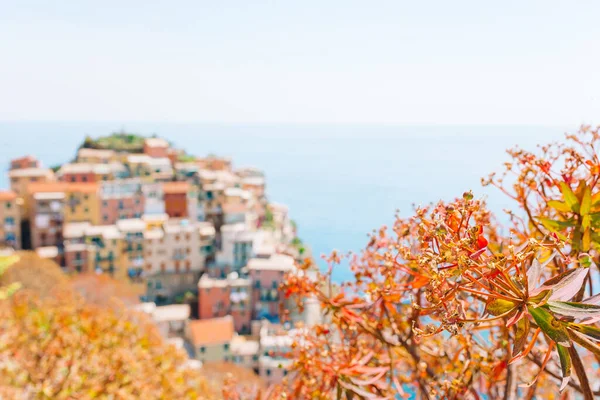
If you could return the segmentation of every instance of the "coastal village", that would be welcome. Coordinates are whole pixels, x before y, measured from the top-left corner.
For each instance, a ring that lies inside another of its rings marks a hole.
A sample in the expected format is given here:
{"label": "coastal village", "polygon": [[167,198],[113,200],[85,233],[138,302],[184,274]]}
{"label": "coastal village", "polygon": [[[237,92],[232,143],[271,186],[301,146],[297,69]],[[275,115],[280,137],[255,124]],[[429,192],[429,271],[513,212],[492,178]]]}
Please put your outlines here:
{"label": "coastal village", "polygon": [[52,168],[44,167],[40,160],[28,155],[11,161],[8,172],[11,190],[0,191],[0,238],[5,251],[32,250],[41,258],[54,260],[68,275],[105,274],[134,288],[139,300],[128,306],[149,315],[165,339],[189,354],[191,367],[198,368],[208,362],[228,362],[253,370],[266,384],[279,383],[286,375],[290,361],[286,357],[297,329],[319,323],[321,317],[318,303],[307,298],[302,312],[296,308],[294,299],[286,299],[279,288],[286,274],[302,273],[295,266],[311,255],[296,235],[296,228],[285,205],[271,202],[267,199],[265,174],[256,168],[234,168],[231,159],[213,156],[197,157],[175,148],[165,139],[120,133],[96,139],[86,138],[71,162]]}

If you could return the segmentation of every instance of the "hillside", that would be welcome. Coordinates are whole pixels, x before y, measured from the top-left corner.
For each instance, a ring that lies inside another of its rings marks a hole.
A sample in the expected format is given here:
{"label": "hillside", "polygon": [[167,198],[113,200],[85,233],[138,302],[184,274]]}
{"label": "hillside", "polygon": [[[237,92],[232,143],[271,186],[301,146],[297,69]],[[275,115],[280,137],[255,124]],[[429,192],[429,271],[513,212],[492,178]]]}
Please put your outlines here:
{"label": "hillside", "polygon": [[113,133],[109,135],[96,138],[86,137],[81,147],[85,148],[100,149],[106,149],[118,151],[123,151],[137,153],[142,153],[144,144],[145,137],[141,135],[123,132],[119,132],[117,133]]}

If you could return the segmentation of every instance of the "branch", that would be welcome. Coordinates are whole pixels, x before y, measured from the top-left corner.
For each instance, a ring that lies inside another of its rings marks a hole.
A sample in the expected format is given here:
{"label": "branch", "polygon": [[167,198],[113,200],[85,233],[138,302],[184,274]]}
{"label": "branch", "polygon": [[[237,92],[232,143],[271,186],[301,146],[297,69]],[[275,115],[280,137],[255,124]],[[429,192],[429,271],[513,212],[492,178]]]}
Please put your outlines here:
{"label": "branch", "polygon": [[568,348],[568,352],[571,357],[573,366],[580,382],[583,394],[585,400],[594,400],[594,395],[591,389],[590,385],[585,369],[580,357],[575,348],[572,346]]}

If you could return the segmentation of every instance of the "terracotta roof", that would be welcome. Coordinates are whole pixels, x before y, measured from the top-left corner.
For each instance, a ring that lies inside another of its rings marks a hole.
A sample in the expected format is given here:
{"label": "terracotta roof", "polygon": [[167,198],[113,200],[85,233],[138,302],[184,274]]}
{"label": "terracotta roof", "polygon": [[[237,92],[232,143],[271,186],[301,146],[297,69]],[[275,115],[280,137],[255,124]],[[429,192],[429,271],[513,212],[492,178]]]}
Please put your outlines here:
{"label": "terracotta roof", "polygon": [[16,199],[17,196],[15,192],[11,191],[0,191],[0,201],[8,201]]}
{"label": "terracotta roof", "polygon": [[232,339],[234,335],[234,328],[233,319],[230,315],[225,317],[190,321],[189,326],[191,341],[196,347],[208,345],[215,345],[229,343]]}
{"label": "terracotta roof", "polygon": [[37,182],[35,183],[31,183],[27,185],[27,189],[28,193],[56,192],[66,192],[68,184],[65,182]]}
{"label": "terracotta roof", "polygon": [[164,193],[175,194],[179,194],[186,193],[188,192],[190,188],[190,184],[187,182],[166,182],[164,183],[163,184],[163,189]]}
{"label": "terracotta roof", "polygon": [[35,182],[27,185],[27,190],[29,194],[38,193],[43,193],[54,192],[58,193],[63,192],[70,192],[93,193],[98,190],[98,184],[94,183],[79,183],[57,182]]}

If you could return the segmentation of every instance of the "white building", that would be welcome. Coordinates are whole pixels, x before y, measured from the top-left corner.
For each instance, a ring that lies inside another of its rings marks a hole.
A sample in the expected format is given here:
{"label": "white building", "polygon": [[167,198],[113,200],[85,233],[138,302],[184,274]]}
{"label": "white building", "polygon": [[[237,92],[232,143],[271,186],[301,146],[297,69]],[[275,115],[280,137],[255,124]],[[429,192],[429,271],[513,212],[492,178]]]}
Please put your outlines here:
{"label": "white building", "polygon": [[152,183],[144,183],[141,188],[143,195],[145,199],[144,208],[144,214],[161,214],[165,213],[165,206],[163,188],[163,184],[154,182]]}

